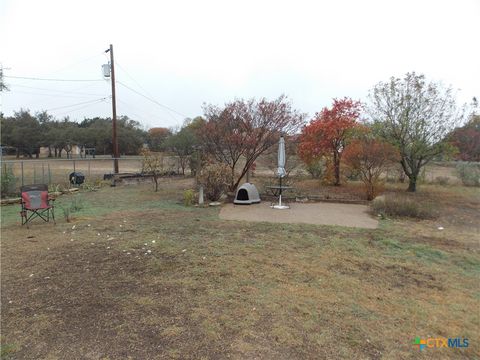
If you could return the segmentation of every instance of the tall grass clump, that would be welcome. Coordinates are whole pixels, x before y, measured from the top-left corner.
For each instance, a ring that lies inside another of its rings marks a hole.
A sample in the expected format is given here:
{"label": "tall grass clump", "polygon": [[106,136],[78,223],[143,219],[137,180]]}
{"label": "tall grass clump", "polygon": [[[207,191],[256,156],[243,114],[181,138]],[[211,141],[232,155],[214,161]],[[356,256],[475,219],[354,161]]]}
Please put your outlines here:
{"label": "tall grass clump", "polygon": [[456,171],[464,186],[480,186],[480,163],[468,162],[461,162],[456,165]]}
{"label": "tall grass clump", "polygon": [[60,207],[62,211],[66,222],[71,222],[74,213],[76,213],[83,209],[84,207],[83,201],[81,199],[73,198],[70,202],[64,206],[60,206]]}
{"label": "tall grass clump", "polygon": [[435,212],[431,203],[420,197],[416,194],[386,194],[383,196],[378,197],[371,203],[372,211],[376,214],[382,215],[384,217],[404,217],[422,219],[430,219],[438,217],[436,212]]}

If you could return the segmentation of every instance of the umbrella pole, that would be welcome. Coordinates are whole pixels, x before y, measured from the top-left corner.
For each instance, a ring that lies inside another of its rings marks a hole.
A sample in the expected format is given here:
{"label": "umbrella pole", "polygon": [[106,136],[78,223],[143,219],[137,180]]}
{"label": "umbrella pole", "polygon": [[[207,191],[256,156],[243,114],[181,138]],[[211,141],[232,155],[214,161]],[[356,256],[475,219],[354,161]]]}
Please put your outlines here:
{"label": "umbrella pole", "polygon": [[280,180],[279,181],[280,185],[279,198],[279,206],[282,206],[281,199],[282,201],[282,176],[280,176]]}

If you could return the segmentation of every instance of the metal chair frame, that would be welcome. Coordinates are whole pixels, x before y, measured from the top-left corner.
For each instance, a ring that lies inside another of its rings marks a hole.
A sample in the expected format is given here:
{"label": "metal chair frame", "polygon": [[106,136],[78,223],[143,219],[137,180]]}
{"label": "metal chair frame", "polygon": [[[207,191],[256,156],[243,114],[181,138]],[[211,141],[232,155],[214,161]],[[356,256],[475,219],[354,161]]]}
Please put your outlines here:
{"label": "metal chair frame", "polygon": [[[56,224],[55,219],[53,202],[56,200],[48,195],[48,185],[42,184],[38,185],[30,185],[22,186],[21,191],[22,194],[27,193],[30,191],[36,191],[47,192],[46,207],[27,207],[22,195],[21,199],[21,211],[20,213],[22,222],[22,226],[25,225],[29,228],[29,223],[34,219],[38,217],[42,219],[43,221],[48,222],[50,221],[50,213],[54,224]],[[28,213],[30,210],[31,214]]]}

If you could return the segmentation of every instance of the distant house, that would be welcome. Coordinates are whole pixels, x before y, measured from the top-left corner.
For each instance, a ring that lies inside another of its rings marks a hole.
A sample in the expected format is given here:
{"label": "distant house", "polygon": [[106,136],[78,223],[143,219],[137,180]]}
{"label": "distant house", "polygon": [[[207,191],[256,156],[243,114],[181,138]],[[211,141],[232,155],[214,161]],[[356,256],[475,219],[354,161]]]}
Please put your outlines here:
{"label": "distant house", "polygon": [[[71,156],[74,157],[83,157],[84,153],[83,148],[77,145],[72,145],[72,149],[70,153]],[[40,147],[40,157],[48,157],[49,153],[49,148],[47,147]],[[64,150],[63,149],[62,154],[65,158],[66,156],[66,151]],[[53,153],[53,148],[52,151]]]}

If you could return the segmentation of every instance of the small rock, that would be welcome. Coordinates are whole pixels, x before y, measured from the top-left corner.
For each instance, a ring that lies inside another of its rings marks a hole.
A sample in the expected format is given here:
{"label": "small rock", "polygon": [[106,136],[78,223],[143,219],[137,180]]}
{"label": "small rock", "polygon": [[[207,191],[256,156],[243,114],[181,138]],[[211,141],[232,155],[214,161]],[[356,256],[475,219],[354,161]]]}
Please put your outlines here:
{"label": "small rock", "polygon": [[206,257],[204,255],[202,259],[205,260],[206,260]]}
{"label": "small rock", "polygon": [[86,225],[89,227],[92,225],[90,224]]}
{"label": "small rock", "polygon": [[132,253],[128,252],[125,254],[129,255]]}
{"label": "small rock", "polygon": [[183,249],[182,251],[184,254],[187,250],[188,249]]}
{"label": "small rock", "polygon": [[151,253],[152,251],[151,250],[147,250],[147,253]]}
{"label": "small rock", "polygon": [[124,226],[120,224],[119,226],[122,227]]}
{"label": "small rock", "polygon": [[155,243],[157,241],[153,240],[152,239],[152,243]]}
{"label": "small rock", "polygon": [[106,249],[110,249],[109,245]]}
{"label": "small rock", "polygon": [[66,231],[63,231],[63,234],[66,234]]}
{"label": "small rock", "polygon": [[73,238],[69,240],[72,242],[75,240]]}
{"label": "small rock", "polygon": [[51,249],[47,247],[47,250],[49,250]]}
{"label": "small rock", "polygon": [[444,227],[440,226],[439,225],[438,230],[444,230]]}
{"label": "small rock", "polygon": [[11,300],[10,299],[9,304],[12,304],[14,302]]}
{"label": "small rock", "polygon": [[93,241],[91,244],[92,245],[94,245]]}
{"label": "small rock", "polygon": [[48,276],[44,277],[44,279],[51,279],[49,278],[51,277]]}
{"label": "small rock", "polygon": [[35,275],[33,273],[29,275],[29,277],[33,277]]}
{"label": "small rock", "polygon": [[73,225],[72,228],[73,231],[76,227],[76,225]]}
{"label": "small rock", "polygon": [[113,237],[109,237],[108,239],[107,237],[107,241],[110,241],[115,239]]}
{"label": "small rock", "polygon": [[124,220],[122,221],[125,223],[128,221]]}
{"label": "small rock", "polygon": [[101,236],[101,234],[99,233],[97,233],[97,236]]}

